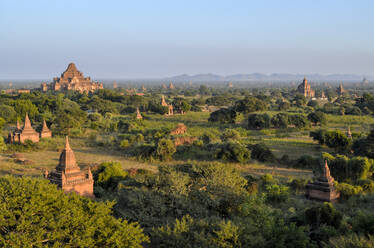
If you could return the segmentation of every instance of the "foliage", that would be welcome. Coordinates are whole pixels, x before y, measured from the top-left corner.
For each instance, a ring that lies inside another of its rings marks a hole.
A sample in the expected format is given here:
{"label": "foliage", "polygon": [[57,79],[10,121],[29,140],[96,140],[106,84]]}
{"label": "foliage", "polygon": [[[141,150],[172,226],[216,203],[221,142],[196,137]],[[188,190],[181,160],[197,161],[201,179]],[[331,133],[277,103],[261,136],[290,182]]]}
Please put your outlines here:
{"label": "foliage", "polygon": [[249,114],[248,117],[248,128],[258,129],[269,128],[270,126],[270,117],[268,114],[264,113],[265,114]]}
{"label": "foliage", "polygon": [[162,139],[158,141],[157,147],[155,152],[158,158],[162,160],[166,161],[171,159],[173,154],[176,152],[176,149],[174,144],[173,141],[172,141],[168,139]]}
{"label": "foliage", "polygon": [[16,178],[9,176],[0,178],[0,211],[1,228],[0,231],[0,246],[7,247],[111,247],[142,247],[141,243],[148,240],[140,228],[136,223],[129,223],[125,220],[114,218],[111,214],[112,203],[94,202],[89,199],[81,197],[75,194],[66,194],[56,188],[43,180],[27,178]]}
{"label": "foliage", "polygon": [[221,108],[221,109],[211,113],[209,118],[208,121],[211,122],[230,123],[235,123],[235,120],[237,116],[237,112],[232,109]]}
{"label": "foliage", "polygon": [[245,162],[249,160],[251,156],[249,155],[251,154],[249,150],[243,145],[236,143],[229,142],[224,144],[220,147],[216,153],[216,158],[228,161],[241,162]]}
{"label": "foliage", "polygon": [[320,111],[316,111],[311,113],[307,116],[308,120],[312,122],[313,124],[318,125],[322,125],[326,124],[326,117],[324,113]]}
{"label": "foliage", "polygon": [[112,190],[116,189],[119,182],[125,179],[128,173],[123,170],[121,164],[118,162],[105,162],[100,164],[99,168],[93,173],[94,178],[95,186],[98,186],[106,190]]}
{"label": "foliage", "polygon": [[276,128],[287,128],[288,124],[288,121],[289,117],[287,113],[279,113],[275,115],[274,115],[271,120],[272,125]]}
{"label": "foliage", "polygon": [[256,144],[251,147],[250,146],[251,152],[251,158],[254,159],[255,159],[261,162],[273,162],[275,161],[275,157],[271,151],[265,144],[261,143],[257,144]]}
{"label": "foliage", "polygon": [[248,113],[259,111],[263,111],[267,109],[268,108],[267,104],[263,101],[255,97],[251,97],[249,96],[244,99],[236,102],[235,101],[234,107],[235,111],[240,112],[245,114]]}

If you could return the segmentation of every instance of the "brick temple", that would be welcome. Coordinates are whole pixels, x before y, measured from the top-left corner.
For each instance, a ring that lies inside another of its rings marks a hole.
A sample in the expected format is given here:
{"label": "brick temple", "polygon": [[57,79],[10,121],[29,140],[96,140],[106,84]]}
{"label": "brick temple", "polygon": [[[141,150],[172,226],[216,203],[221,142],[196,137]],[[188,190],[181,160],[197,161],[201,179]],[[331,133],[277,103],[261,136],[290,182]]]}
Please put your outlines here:
{"label": "brick temple", "polygon": [[302,83],[298,86],[297,91],[302,94],[307,98],[314,98],[315,96],[315,91],[311,89],[311,85],[308,82],[305,76],[304,79]]}
{"label": "brick temple", "polygon": [[173,115],[173,106],[168,104],[167,103],[165,99],[164,95],[162,95],[161,104],[163,106],[164,106],[168,107],[168,111],[167,115]]}
{"label": "brick temple", "polygon": [[78,91],[82,93],[85,92],[93,92],[99,89],[103,89],[103,84],[98,82],[93,82],[90,77],[84,77],[83,73],[79,71],[74,63],[70,63],[65,71],[61,75],[61,77],[57,77],[53,78],[53,82],[49,83],[50,84],[44,83],[41,84],[41,90],[45,92],[45,91],[49,90],[58,91],[65,91],[69,90]]}
{"label": "brick temple", "polygon": [[52,133],[50,129],[48,127],[45,120],[43,120],[43,124],[42,129],[40,133],[40,138],[48,138],[52,137]]}
{"label": "brick temple", "polygon": [[60,156],[59,162],[54,171],[50,173],[46,170],[43,176],[48,179],[51,183],[55,184],[65,192],[75,192],[80,195],[90,197],[94,197],[93,190],[93,186],[94,182],[92,174],[89,166],[88,169],[83,171],[80,168],[77,164],[74,153],[70,146],[69,141],[67,136],[65,146]]}
{"label": "brick temple", "polygon": [[26,140],[30,140],[35,143],[40,141],[39,140],[39,133],[37,132],[32,128],[30,120],[27,113],[26,112],[24,125],[21,129],[20,126],[19,122],[17,119],[16,129],[12,132],[9,133],[8,138],[8,143],[25,143]]}
{"label": "brick temple", "polygon": [[323,201],[327,201],[329,202],[334,201],[339,198],[340,194],[337,191],[334,185],[334,178],[330,175],[330,171],[326,160],[325,163],[323,173],[317,180],[312,183],[308,183],[306,187],[306,195],[308,198]]}

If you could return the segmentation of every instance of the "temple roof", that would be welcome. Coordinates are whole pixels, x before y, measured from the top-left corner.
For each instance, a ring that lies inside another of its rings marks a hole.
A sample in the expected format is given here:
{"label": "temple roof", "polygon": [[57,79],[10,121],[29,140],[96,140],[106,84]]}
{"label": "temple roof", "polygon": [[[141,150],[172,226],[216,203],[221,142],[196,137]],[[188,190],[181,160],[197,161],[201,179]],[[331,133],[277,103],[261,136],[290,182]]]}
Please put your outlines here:
{"label": "temple roof", "polygon": [[49,132],[50,131],[47,125],[45,120],[43,120],[42,132]]}

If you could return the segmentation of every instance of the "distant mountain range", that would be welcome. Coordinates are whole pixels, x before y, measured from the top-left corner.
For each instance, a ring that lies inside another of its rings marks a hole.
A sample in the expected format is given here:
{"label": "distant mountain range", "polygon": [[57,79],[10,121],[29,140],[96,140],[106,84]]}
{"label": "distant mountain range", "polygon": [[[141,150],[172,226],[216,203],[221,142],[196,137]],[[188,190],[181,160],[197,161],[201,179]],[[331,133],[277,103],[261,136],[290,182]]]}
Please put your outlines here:
{"label": "distant mountain range", "polygon": [[[244,74],[236,74],[225,76],[214,74],[209,73],[205,74],[200,74],[192,75],[184,74],[167,78],[165,79],[167,80],[179,82],[177,81],[198,81],[202,82],[213,81],[300,81],[306,76],[308,80],[313,81],[362,81],[365,76],[354,74],[330,74],[326,75],[320,74],[294,74],[282,73],[264,74],[260,73]],[[373,80],[373,77],[365,77],[369,80]]]}

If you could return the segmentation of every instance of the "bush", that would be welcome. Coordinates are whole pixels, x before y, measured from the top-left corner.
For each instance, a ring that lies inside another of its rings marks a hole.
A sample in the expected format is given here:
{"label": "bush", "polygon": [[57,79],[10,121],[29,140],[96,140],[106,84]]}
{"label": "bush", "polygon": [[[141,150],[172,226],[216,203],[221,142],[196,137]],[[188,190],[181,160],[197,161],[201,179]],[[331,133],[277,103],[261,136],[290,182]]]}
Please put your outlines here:
{"label": "bush", "polygon": [[287,186],[275,184],[271,184],[266,186],[266,192],[267,201],[274,203],[279,202],[285,202],[289,197],[289,189]]}
{"label": "bush", "polygon": [[159,141],[155,152],[157,157],[161,160],[166,161],[171,159],[173,154],[176,152],[176,149],[174,144],[173,141],[172,141],[168,139],[161,139]]}
{"label": "bush", "polygon": [[211,122],[230,123],[235,123],[237,115],[236,111],[235,111],[232,109],[227,109],[223,108],[211,113],[209,118],[208,121]]}
{"label": "bush", "polygon": [[226,143],[228,144],[223,144],[221,148],[219,148],[216,154],[216,158],[228,161],[241,162],[245,162],[249,160],[250,158],[250,152],[245,146],[235,143]]}
{"label": "bush", "polygon": [[121,163],[117,162],[103,162],[105,163],[101,163],[97,171],[94,172],[93,177],[94,175],[95,186],[99,186],[104,189],[107,190],[112,190],[116,189],[119,182],[125,179],[128,173],[122,169]]}
{"label": "bush", "polygon": [[250,147],[251,151],[251,158],[257,160],[261,162],[273,162],[275,161],[275,157],[273,153],[271,151],[265,144],[261,143],[260,143]]}
{"label": "bush", "polygon": [[248,128],[251,129],[258,129],[269,128],[270,126],[270,117],[268,114],[264,113],[265,114],[252,114],[248,115]]}
{"label": "bush", "polygon": [[336,183],[336,188],[340,193],[341,194],[341,198],[346,199],[347,199],[354,195],[357,195],[363,192],[363,190],[361,186],[355,186],[345,183]]}
{"label": "bush", "polygon": [[271,120],[272,125],[276,128],[287,128],[288,124],[288,120],[289,118],[287,113],[279,113],[275,115],[274,115]]}

